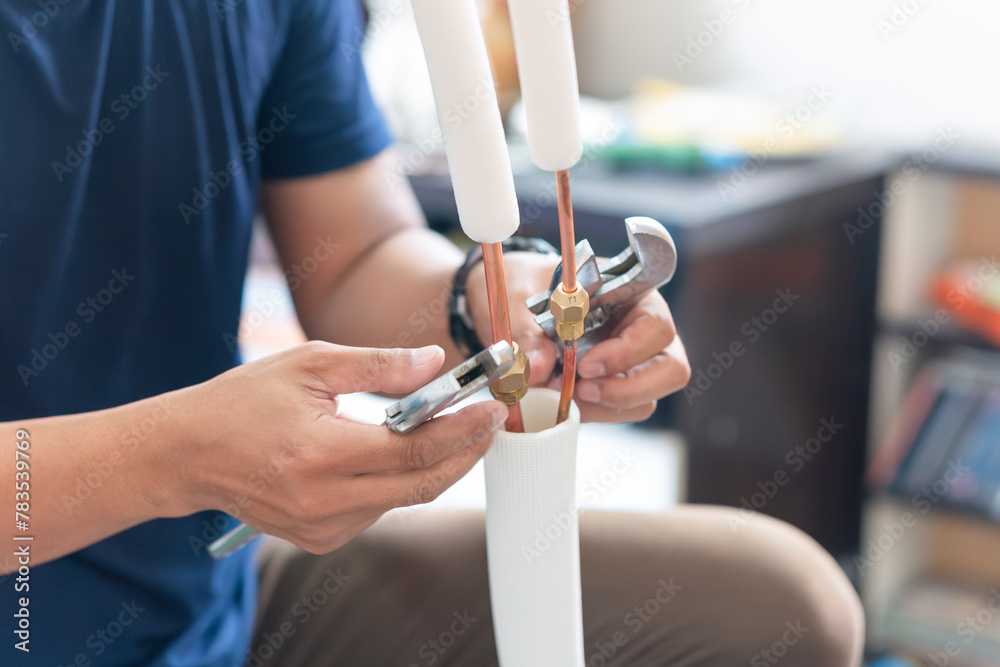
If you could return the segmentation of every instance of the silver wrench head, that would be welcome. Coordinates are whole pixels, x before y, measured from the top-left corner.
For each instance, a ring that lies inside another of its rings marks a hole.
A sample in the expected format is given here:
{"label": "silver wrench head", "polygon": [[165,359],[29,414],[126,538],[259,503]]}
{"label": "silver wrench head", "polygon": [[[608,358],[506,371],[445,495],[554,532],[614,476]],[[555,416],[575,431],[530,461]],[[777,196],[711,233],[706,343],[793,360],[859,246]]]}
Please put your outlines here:
{"label": "silver wrench head", "polygon": [[[586,260],[594,257],[592,252],[577,269],[578,280],[587,290],[590,296],[590,311],[585,320],[585,333],[578,343],[578,355],[582,355],[596,344],[608,338],[616,325],[645,295],[670,281],[675,274],[677,266],[677,251],[672,237],[660,223],[648,217],[630,217],[624,221],[630,246],[614,257],[598,266],[599,278],[595,281]],[[562,346],[562,342],[555,334],[554,320],[548,310],[549,291],[534,295],[526,302],[536,315],[535,320],[548,336]],[[586,249],[591,250],[588,242]]]}

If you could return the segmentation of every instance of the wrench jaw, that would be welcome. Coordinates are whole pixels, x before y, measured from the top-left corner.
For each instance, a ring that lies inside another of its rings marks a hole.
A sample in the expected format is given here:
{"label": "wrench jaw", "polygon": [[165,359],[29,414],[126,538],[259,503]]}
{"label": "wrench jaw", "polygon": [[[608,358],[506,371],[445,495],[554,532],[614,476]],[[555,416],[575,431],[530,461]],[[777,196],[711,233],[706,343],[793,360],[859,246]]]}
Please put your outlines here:
{"label": "wrench jaw", "polygon": [[[599,265],[587,239],[580,241],[576,250],[578,261],[577,279],[590,296],[590,309],[585,321],[584,335],[578,340],[578,354],[581,358],[591,347],[610,337],[615,326],[630,309],[649,292],[669,282],[675,274],[677,263],[677,251],[671,236],[661,224],[649,217],[630,217],[624,221],[630,246],[613,258]],[[550,289],[530,297],[526,302],[530,311],[536,315],[535,321],[557,345],[561,355],[564,343],[556,334],[554,319],[549,311],[549,300],[552,293]],[[561,277],[561,264],[553,278],[553,289]]]}
{"label": "wrench jaw", "polygon": [[678,256],[675,243],[667,230],[657,221],[648,217],[635,216],[625,219],[630,248],[649,276],[656,276],[657,288],[670,281],[676,272]]}
{"label": "wrench jaw", "polygon": [[[577,262],[577,282],[584,286],[591,297],[603,283],[597,260],[588,240],[584,239],[577,244],[575,250],[575,255]],[[549,313],[549,301],[553,292],[562,280],[562,262],[556,266],[549,288],[530,297],[525,301],[529,311],[537,316],[541,316]],[[548,330],[541,322],[547,318],[535,317],[538,323]],[[554,334],[554,323],[551,330]]]}
{"label": "wrench jaw", "polygon": [[[562,266],[561,262],[556,268],[549,288],[528,298],[526,304],[528,308],[535,316],[535,321],[552,340],[559,342],[560,353],[562,350],[562,340],[557,337],[555,320],[550,311],[550,300],[553,292],[562,279]],[[577,244],[575,251],[577,263],[577,283],[585,289],[589,297],[593,296],[604,282],[594,253],[588,240],[584,239]],[[589,314],[585,322],[590,320]]]}

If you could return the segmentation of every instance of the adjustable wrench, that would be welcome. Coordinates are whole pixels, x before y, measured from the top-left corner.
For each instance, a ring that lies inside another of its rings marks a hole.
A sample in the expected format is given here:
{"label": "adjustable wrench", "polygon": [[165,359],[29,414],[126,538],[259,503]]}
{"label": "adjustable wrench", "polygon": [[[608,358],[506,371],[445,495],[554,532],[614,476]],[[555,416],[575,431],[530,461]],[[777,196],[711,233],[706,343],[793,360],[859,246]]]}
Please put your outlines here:
{"label": "adjustable wrench", "polygon": [[[630,217],[624,221],[630,246],[613,258],[599,265],[589,242],[585,238],[576,245],[577,281],[587,291],[590,298],[590,310],[585,319],[585,332],[578,342],[578,355],[582,357],[590,348],[609,337],[616,326],[630,309],[652,290],[657,289],[671,280],[677,268],[677,251],[671,236],[659,222],[647,217]],[[526,302],[529,310],[535,314],[535,322],[562,348],[562,341],[556,336],[554,319],[549,310],[549,302],[552,292],[561,280],[562,269],[561,262],[553,277],[550,289],[530,297]]]}
{"label": "adjustable wrench", "polygon": [[[449,407],[498,380],[500,376],[512,368],[515,362],[514,352],[509,342],[501,341],[489,347],[455,368],[387,408],[384,425],[396,434],[405,435]],[[208,549],[214,559],[221,559],[237,551],[261,534],[258,530],[241,523],[211,544]]]}

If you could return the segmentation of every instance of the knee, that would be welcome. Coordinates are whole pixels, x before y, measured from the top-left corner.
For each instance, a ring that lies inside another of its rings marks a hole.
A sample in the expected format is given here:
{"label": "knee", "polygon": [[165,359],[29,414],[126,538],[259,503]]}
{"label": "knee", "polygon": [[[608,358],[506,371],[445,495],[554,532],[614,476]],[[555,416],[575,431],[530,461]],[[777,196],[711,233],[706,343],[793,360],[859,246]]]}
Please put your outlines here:
{"label": "knee", "polygon": [[765,516],[757,516],[746,529],[748,533],[742,540],[746,579],[742,603],[746,606],[743,612],[756,619],[751,624],[753,631],[743,636],[745,644],[740,652],[746,651],[751,666],[760,667],[780,664],[784,667],[799,665],[811,667],[856,667],[860,664],[864,638],[864,617],[860,600],[846,576],[829,554],[803,532],[787,524]]}

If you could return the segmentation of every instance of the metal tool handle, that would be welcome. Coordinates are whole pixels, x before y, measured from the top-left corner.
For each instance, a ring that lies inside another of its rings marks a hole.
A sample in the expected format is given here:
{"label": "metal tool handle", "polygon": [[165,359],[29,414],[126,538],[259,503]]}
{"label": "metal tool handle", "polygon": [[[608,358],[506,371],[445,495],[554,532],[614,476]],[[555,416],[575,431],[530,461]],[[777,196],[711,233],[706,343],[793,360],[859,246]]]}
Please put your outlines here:
{"label": "metal tool handle", "polygon": [[246,524],[241,523],[236,527],[211,544],[208,549],[211,556],[215,559],[221,559],[239,550],[262,534],[261,532]]}

